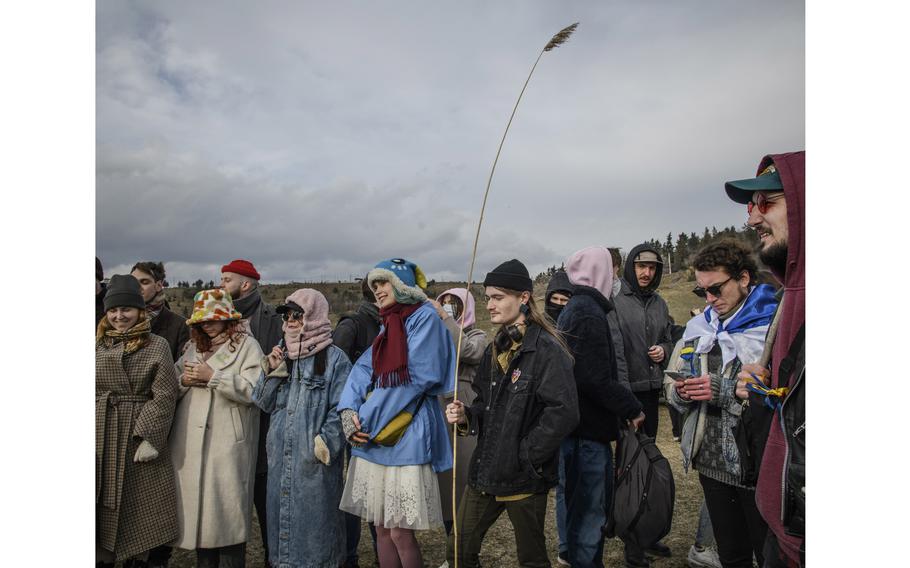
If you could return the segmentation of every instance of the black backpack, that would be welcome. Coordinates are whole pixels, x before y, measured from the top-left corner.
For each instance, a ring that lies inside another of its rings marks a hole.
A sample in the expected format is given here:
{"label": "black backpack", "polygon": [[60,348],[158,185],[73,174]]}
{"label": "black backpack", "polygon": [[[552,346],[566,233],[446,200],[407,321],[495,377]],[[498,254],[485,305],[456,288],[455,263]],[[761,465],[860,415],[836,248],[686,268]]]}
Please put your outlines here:
{"label": "black backpack", "polygon": [[616,453],[613,497],[611,511],[605,532],[608,537],[618,537],[624,541],[631,542],[640,548],[645,549],[656,543],[670,532],[675,502],[675,483],[669,463],[656,446],[654,438],[623,428],[620,432],[620,438],[617,444]]}

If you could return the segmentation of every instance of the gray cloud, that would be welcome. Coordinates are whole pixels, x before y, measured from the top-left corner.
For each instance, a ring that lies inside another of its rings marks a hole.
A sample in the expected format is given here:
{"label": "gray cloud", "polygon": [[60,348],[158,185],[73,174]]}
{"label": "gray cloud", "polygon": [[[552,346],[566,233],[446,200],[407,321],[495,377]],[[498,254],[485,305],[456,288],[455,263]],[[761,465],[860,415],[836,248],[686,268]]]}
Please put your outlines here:
{"label": "gray cloud", "polygon": [[97,249],[110,274],[141,258],[166,260],[170,279],[216,278],[221,264],[235,257],[251,258],[268,281],[346,278],[389,256],[406,256],[423,266],[431,278],[464,278],[483,188],[509,112],[538,50],[556,30],[576,20],[582,23],[570,42],[543,57],[513,124],[494,179],[475,279],[507,257],[519,257],[535,272],[592,243],[617,244],[627,249],[645,239],[743,223],[745,212],[724,198],[722,180],[750,176],[762,155],[804,147],[804,6],[798,2],[734,3],[717,1],[692,3],[462,3],[441,8],[411,1],[392,4],[267,2],[217,9],[211,3],[104,3],[97,8]]}

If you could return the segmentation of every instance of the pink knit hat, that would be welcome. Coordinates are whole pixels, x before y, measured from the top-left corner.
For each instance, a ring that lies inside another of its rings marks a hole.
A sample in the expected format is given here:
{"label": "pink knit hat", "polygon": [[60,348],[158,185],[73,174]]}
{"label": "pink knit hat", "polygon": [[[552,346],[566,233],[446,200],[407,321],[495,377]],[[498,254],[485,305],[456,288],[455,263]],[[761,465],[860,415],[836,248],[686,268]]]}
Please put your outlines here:
{"label": "pink knit hat", "polygon": [[567,274],[571,283],[577,285],[589,286],[598,290],[607,298],[611,298],[613,279],[612,257],[608,249],[602,246],[592,246],[580,250],[572,254],[565,263]]}

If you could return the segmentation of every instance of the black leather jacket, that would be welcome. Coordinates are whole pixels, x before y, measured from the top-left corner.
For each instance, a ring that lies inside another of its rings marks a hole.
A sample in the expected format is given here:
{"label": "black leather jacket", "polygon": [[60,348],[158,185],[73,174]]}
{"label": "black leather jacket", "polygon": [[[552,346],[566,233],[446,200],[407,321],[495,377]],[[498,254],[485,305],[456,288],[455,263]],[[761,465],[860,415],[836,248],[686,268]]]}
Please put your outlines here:
{"label": "black leather jacket", "polygon": [[[801,345],[798,351],[792,354],[793,360],[788,356],[781,365],[791,364],[793,368],[786,373],[795,377],[790,391],[784,401],[780,413],[784,437],[787,443],[787,450],[784,471],[783,487],[782,520],[788,534],[805,537],[805,379],[805,342],[800,340]],[[782,367],[781,372],[786,372]]]}
{"label": "black leather jacket", "polygon": [[574,429],[580,419],[571,358],[551,335],[542,331],[538,325],[531,323],[527,328],[522,344],[505,373],[492,360],[492,344],[486,349],[472,387],[477,395],[472,405],[466,409],[469,433],[478,435],[478,443],[471,460],[468,483],[475,489],[492,495],[503,496],[546,491],[558,483],[558,452],[561,441]]}

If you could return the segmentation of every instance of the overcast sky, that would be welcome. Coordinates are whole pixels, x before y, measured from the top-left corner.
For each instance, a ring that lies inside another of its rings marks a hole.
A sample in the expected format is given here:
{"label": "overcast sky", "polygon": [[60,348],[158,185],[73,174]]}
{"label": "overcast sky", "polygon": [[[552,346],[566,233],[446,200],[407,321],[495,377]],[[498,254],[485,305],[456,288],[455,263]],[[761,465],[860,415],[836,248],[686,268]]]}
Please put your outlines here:
{"label": "overcast sky", "polygon": [[763,154],[804,149],[804,4],[792,1],[628,1],[572,2],[517,1],[437,3],[415,2],[97,2],[96,85],[96,249],[108,277],[141,260],[165,260],[169,281],[218,278],[221,265],[237,257],[253,260],[266,282],[345,279],[363,274],[380,259],[402,256],[418,263],[431,279],[465,279],[486,179],[511,109],[537,55],[553,34],[576,20],[580,26],[566,45],[544,54],[521,103],[500,157],[482,230],[475,281],[500,262],[517,256],[534,274],[591,244],[618,245],[626,251],[643,240],[744,223],[746,210],[725,198],[722,181],[752,176]]}

